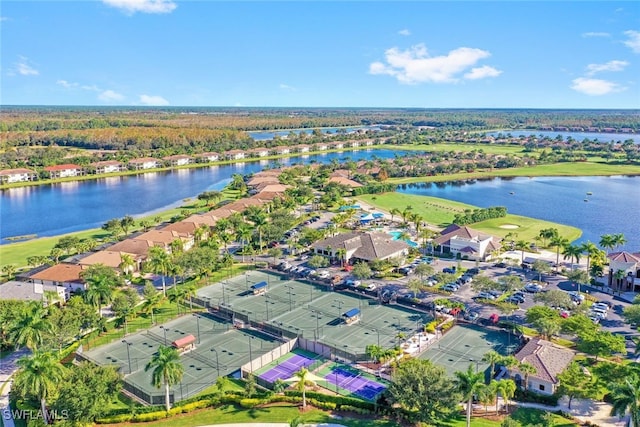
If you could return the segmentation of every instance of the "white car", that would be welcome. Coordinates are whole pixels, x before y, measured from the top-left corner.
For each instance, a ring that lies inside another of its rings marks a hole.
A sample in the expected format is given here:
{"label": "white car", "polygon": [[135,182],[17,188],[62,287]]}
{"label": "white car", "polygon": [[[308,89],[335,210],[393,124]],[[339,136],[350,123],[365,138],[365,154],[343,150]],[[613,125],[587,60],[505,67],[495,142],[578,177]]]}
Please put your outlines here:
{"label": "white car", "polygon": [[494,300],[496,297],[490,293],[488,292],[480,292],[476,297],[476,298],[483,299]]}
{"label": "white car", "polygon": [[609,306],[608,305],[604,303],[596,302],[590,307],[594,308],[598,308],[607,311],[609,310]]}
{"label": "white car", "polygon": [[601,319],[605,319],[607,317],[607,313],[606,311],[594,310],[592,309],[589,313],[590,318],[592,315],[597,317]]}

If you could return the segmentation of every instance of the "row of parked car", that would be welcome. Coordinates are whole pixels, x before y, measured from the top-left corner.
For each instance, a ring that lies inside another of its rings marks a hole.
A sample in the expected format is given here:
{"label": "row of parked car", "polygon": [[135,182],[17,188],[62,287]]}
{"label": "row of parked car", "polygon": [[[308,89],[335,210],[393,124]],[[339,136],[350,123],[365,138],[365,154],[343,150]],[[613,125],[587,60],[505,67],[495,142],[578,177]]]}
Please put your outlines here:
{"label": "row of parked car", "polygon": [[601,302],[596,302],[591,305],[589,312],[589,317],[594,323],[598,323],[602,320],[607,318],[610,307],[609,303]]}

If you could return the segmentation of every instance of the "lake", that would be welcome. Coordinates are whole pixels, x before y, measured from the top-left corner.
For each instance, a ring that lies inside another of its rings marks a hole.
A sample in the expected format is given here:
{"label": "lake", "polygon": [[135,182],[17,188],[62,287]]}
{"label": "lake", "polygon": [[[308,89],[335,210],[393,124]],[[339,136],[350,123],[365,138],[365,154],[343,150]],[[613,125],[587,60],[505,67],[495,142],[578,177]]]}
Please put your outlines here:
{"label": "lake", "polygon": [[577,242],[591,241],[597,244],[603,234],[623,233],[628,241],[623,249],[635,252],[640,250],[640,177],[615,176],[611,177],[569,177],[501,178],[443,183],[407,184],[398,189],[399,192],[418,195],[424,195],[449,199],[485,208],[491,206],[506,206],[509,213],[541,219],[574,226],[583,230],[583,234]]}
{"label": "lake", "polygon": [[580,132],[545,131],[529,130],[505,130],[503,131],[487,133],[487,135],[495,137],[499,134],[505,135],[510,133],[513,137],[526,136],[538,136],[547,137],[554,139],[560,135],[565,140],[570,137],[579,142],[581,142],[586,139],[593,141],[597,141],[605,143],[631,140],[636,144],[640,144],[640,134],[608,133]]}
{"label": "lake", "polygon": [[220,190],[227,185],[234,173],[244,174],[255,173],[267,167],[279,164],[284,166],[314,162],[328,163],[334,160],[341,162],[349,160],[355,161],[409,155],[413,153],[386,149],[365,149],[361,150],[328,153],[278,159],[277,163],[271,160],[258,161],[191,169],[182,169],[121,177],[111,177],[91,180],[0,190],[0,232],[1,244],[9,243],[7,237],[35,234],[40,237],[57,235],[101,226],[110,219],[131,215],[135,217],[179,206],[184,199],[194,197],[207,190]]}

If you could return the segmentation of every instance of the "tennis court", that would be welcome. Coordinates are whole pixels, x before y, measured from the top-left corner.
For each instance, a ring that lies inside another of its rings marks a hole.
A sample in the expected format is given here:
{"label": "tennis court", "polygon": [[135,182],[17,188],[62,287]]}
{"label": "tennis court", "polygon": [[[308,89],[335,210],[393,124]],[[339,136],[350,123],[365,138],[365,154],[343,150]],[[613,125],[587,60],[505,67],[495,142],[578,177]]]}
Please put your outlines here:
{"label": "tennis court", "polygon": [[512,354],[519,346],[518,338],[503,331],[488,329],[473,325],[456,325],[437,342],[418,357],[430,360],[435,364],[445,367],[449,376],[458,371],[466,371],[470,364],[475,365],[476,371],[486,371],[490,364],[481,361],[483,357],[489,350],[494,350],[503,355]]}
{"label": "tennis court", "polygon": [[163,390],[153,387],[151,380],[151,371],[145,372],[144,368],[161,345],[170,345],[174,341],[189,335],[196,337],[195,349],[182,354],[181,359],[184,369],[182,382],[172,387],[171,392],[175,401],[187,398],[214,384],[219,376],[225,376],[235,373],[241,366],[281,345],[278,340],[256,331],[235,329],[228,323],[206,314],[184,316],[162,325],[156,326],[147,331],[130,335],[124,340],[105,345],[84,353],[79,356],[101,365],[114,365],[119,367],[125,376],[124,389],[149,403],[157,404],[165,402]]}
{"label": "tennis court", "polygon": [[[208,302],[209,306],[220,309],[234,317],[274,334],[292,338],[298,336],[321,343],[332,348],[335,356],[349,360],[365,359],[365,349],[367,345],[375,344],[385,348],[395,347],[418,331],[431,319],[430,315],[395,306],[381,305],[375,300],[357,295],[333,292],[322,286],[313,284],[302,280],[298,281],[261,271],[253,271],[199,290],[198,297]],[[359,320],[346,325],[342,314],[353,309],[359,309]],[[254,295],[251,289],[253,283],[268,282],[267,292],[260,295]]]}
{"label": "tennis court", "polygon": [[295,349],[284,356],[279,358],[253,373],[258,377],[262,379],[271,385],[278,380],[285,380],[290,378],[302,368],[306,368],[311,371],[321,364],[326,361],[320,355],[306,351],[302,349]]}
{"label": "tennis court", "polygon": [[324,382],[320,382],[319,385],[345,396],[353,396],[374,402],[380,394],[386,390],[388,383],[384,380],[375,377],[365,372],[356,369],[347,365],[333,362],[319,369],[316,375],[324,379]]}

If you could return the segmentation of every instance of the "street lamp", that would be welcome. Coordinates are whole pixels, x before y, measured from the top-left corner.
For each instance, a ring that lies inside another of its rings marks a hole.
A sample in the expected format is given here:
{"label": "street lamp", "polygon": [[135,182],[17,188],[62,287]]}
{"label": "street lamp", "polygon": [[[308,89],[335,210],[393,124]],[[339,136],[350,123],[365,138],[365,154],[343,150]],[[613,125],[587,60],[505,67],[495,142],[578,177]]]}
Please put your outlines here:
{"label": "street lamp", "polygon": [[225,289],[225,284],[222,280],[221,284],[222,288],[222,297],[223,297],[222,299],[224,304],[226,304]]}
{"label": "street lamp", "polygon": [[216,363],[217,377],[220,377],[220,372],[219,359],[217,350],[215,348],[211,348],[211,352],[212,351],[215,353],[216,357]]}
{"label": "street lamp", "polygon": [[127,341],[128,340],[122,340],[122,343],[126,344],[127,353],[129,370],[129,374],[133,373],[132,372],[131,361],[130,355],[130,351],[129,347],[133,344],[132,343]]}
{"label": "street lamp", "polygon": [[168,345],[167,344],[167,328],[164,326],[162,325],[158,327],[163,330],[164,334],[164,346]]}
{"label": "street lamp", "polygon": [[249,339],[249,353],[250,361],[249,359],[250,369],[251,374],[252,372],[252,359],[253,361],[252,354],[252,341],[253,337],[251,335],[247,335]]}
{"label": "street lamp", "polygon": [[194,313],[192,315],[196,318],[197,326],[197,344],[200,344],[200,333],[199,318],[198,314]]}
{"label": "street lamp", "polygon": [[338,317],[340,317],[342,313],[341,310],[342,306],[344,302],[343,301],[338,299],[334,299],[334,301],[338,306]]}
{"label": "street lamp", "polygon": [[265,292],[264,296],[265,298],[266,318],[266,321],[270,320],[269,319],[269,308],[268,304],[269,304],[268,296]]}
{"label": "street lamp", "polygon": [[[294,288],[290,285],[286,285],[288,296],[289,294],[289,311],[292,311],[292,291]],[[295,295],[294,293],[293,295]]]}
{"label": "street lamp", "polygon": [[475,362],[476,366],[476,373],[478,373],[479,369],[479,361],[474,359],[469,358],[471,359],[468,360],[473,363]]}
{"label": "street lamp", "polygon": [[373,332],[376,332],[377,336],[377,344],[379,348],[380,346],[380,337],[379,330],[375,329],[372,329]]}

